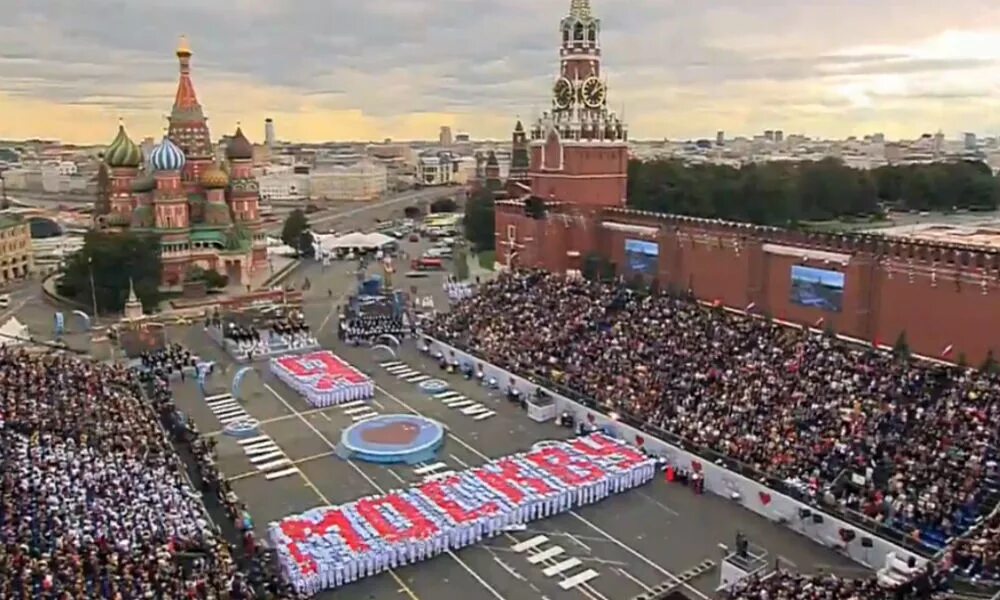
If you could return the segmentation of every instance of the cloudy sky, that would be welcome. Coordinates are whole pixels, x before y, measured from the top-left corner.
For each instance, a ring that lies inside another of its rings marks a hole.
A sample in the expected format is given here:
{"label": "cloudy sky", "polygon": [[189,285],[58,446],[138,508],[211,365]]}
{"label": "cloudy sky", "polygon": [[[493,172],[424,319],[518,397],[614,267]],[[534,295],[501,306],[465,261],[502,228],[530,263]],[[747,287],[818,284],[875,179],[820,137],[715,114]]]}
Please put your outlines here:
{"label": "cloudy sky", "polygon": [[[195,85],[215,135],[230,131],[242,120],[252,138],[261,139],[265,116],[274,117],[280,138],[307,141],[339,139],[431,139],[443,124],[480,138],[507,136],[516,115],[529,118],[549,106],[552,81],[557,68],[558,22],[571,0],[0,0],[0,138],[52,137],[74,142],[106,142],[122,116],[135,137],[159,134],[172,102],[177,70],[173,51],[180,33],[191,39]],[[613,108],[625,111],[634,138],[713,136],[718,128],[735,135],[772,129],[835,137],[881,131],[892,137],[911,137],[940,128],[953,138],[963,131],[1000,132],[1000,1],[983,0],[591,0],[603,23],[602,42]]]}

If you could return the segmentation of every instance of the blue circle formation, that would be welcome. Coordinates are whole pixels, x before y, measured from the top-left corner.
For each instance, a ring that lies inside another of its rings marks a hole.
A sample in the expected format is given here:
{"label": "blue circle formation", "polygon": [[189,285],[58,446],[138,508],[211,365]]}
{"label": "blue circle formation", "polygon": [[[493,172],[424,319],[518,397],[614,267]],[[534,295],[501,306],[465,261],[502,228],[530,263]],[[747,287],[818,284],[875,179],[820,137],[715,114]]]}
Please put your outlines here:
{"label": "blue circle formation", "polygon": [[445,428],[441,423],[422,416],[405,414],[382,415],[354,424],[343,431],[337,453],[343,458],[382,464],[413,464],[431,460],[442,446],[445,438]]}
{"label": "blue circle formation", "polygon": [[430,394],[438,393],[446,391],[449,387],[449,385],[446,381],[439,379],[429,379],[431,380],[424,381],[418,384],[419,389],[424,392]]}
{"label": "blue circle formation", "polygon": [[259,421],[255,419],[250,418],[248,419],[241,419],[228,424],[223,428],[223,433],[228,436],[238,438],[246,438],[254,436],[259,433]]}

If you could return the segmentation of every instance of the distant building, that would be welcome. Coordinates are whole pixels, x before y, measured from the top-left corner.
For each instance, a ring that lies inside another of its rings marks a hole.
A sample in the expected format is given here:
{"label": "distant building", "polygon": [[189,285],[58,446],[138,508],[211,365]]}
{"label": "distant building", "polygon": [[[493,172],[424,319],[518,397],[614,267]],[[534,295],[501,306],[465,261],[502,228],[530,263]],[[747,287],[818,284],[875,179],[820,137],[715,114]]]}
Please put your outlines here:
{"label": "distant building", "polygon": [[29,276],[34,267],[32,245],[29,222],[22,215],[0,211],[0,285]]}
{"label": "distant building", "polygon": [[457,175],[459,168],[459,159],[454,153],[446,151],[428,151],[418,156],[417,169],[417,184],[424,186],[436,186],[457,183]]}
{"label": "distant building", "polygon": [[457,144],[461,144],[470,143],[471,139],[470,134],[466,133],[459,133],[455,135],[454,142]]}
{"label": "distant building", "polygon": [[716,138],[716,145],[719,146],[724,146],[725,144],[725,132],[721,130],[717,131]]}
{"label": "distant building", "polygon": [[274,123],[272,118],[265,118],[265,144],[269,149],[273,149],[275,145],[276,141]]}
{"label": "distant building", "polygon": [[453,145],[453,140],[451,128],[448,126],[443,126],[440,128],[439,139],[439,144],[446,147]]}
{"label": "distant building", "polygon": [[383,196],[387,188],[387,170],[385,164],[366,158],[349,165],[334,166],[327,169],[314,171],[309,176],[309,187],[308,198],[315,200],[344,201],[371,201]]}
{"label": "distant building", "polygon": [[271,202],[276,201],[300,201],[304,202],[309,198],[310,184],[308,175],[292,173],[290,168],[288,172],[266,174],[258,177],[261,201]]}
{"label": "distant building", "polygon": [[777,143],[782,143],[784,140],[784,134],[783,130],[775,130],[774,133],[774,142]]}
{"label": "distant building", "polygon": [[965,150],[976,150],[978,145],[977,137],[975,133],[967,132],[964,135],[964,146]]}

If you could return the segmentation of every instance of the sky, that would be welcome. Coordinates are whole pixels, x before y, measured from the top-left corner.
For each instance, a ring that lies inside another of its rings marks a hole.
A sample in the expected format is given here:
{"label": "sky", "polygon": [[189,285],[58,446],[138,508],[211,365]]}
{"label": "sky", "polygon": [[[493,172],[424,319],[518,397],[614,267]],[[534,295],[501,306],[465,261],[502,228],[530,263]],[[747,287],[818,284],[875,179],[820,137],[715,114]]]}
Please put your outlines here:
{"label": "sky", "polygon": [[[252,140],[261,141],[265,116],[274,118],[278,138],[292,141],[435,139],[442,124],[477,138],[507,138],[517,116],[529,121],[550,106],[552,85],[558,68],[559,19],[568,12],[568,0],[0,0],[0,139],[53,138],[75,143],[105,143],[113,138],[120,117],[135,138],[161,135],[176,90],[177,64],[174,54],[179,34],[190,39],[194,83],[214,136],[230,133],[240,121]],[[602,19],[602,67],[608,78],[610,106],[626,116],[632,139],[713,137],[718,129],[733,135],[750,135],[769,129],[833,138],[881,132],[892,138],[912,138],[941,129],[952,139],[965,131],[1000,134],[1000,1],[981,0],[592,0],[593,12]]]}

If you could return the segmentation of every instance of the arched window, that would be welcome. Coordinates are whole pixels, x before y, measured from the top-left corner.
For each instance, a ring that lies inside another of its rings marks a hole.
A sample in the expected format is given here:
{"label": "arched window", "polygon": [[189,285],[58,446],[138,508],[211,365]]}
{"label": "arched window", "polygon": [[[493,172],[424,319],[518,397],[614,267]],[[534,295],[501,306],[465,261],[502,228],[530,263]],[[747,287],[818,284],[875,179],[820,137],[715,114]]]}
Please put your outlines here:
{"label": "arched window", "polygon": [[570,29],[568,26],[563,28],[562,32],[562,36],[563,42],[568,42],[570,39]]}
{"label": "arched window", "polygon": [[597,33],[596,29],[596,25],[591,25],[588,30],[588,40],[592,42],[595,42]]}
{"label": "arched window", "polygon": [[584,27],[582,23],[577,22],[574,27],[574,41],[584,41]]}

